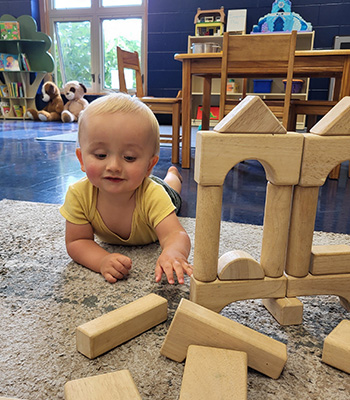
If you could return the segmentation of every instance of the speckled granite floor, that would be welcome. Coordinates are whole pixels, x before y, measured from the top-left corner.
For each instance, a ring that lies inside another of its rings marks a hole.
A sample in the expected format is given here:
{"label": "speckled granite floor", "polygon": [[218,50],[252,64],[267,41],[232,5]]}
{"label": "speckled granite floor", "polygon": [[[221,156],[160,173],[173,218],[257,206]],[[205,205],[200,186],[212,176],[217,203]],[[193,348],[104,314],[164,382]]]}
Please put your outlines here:
{"label": "speckled granite floor", "polygon": [[[141,247],[133,247],[122,250],[133,259],[134,267],[128,279],[113,285],[106,283],[101,276],[73,263],[65,252],[64,237],[64,220],[60,217],[57,206],[53,205],[3,200],[0,204],[0,378],[0,396],[15,397],[22,399],[64,399],[63,386],[69,380],[129,368],[143,399],[167,400],[178,399],[184,366],[160,355],[159,351],[176,308],[181,298],[189,296],[189,282],[182,286],[170,286],[164,283],[156,284],[153,279],[153,267],[160,249],[157,244]],[[303,325],[282,328],[262,306],[260,300],[251,300],[234,303],[224,308],[223,315],[287,344],[288,360],[279,380],[273,380],[249,368],[248,376],[248,399],[261,400],[269,399],[288,400],[292,399],[343,400],[350,398],[350,376],[321,362],[323,340],[341,320],[350,318],[335,296],[301,297],[304,304]],[[169,300],[169,319],[163,323],[94,360],[89,360],[75,350],[75,327],[151,292],[157,293]],[[233,249],[244,249],[258,259],[263,227],[223,222],[220,254]],[[350,235],[318,233],[314,237],[314,244],[337,244],[350,242]],[[194,234],[194,219],[181,219],[193,240]]]}

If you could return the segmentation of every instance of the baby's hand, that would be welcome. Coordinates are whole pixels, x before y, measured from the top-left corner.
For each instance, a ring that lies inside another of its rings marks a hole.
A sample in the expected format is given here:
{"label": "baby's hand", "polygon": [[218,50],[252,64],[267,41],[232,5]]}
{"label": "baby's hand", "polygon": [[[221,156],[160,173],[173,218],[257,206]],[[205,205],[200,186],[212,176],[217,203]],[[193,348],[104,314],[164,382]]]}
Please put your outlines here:
{"label": "baby's hand", "polygon": [[130,258],[119,253],[113,253],[109,254],[102,258],[100,265],[100,272],[109,283],[115,283],[119,278],[119,280],[124,278],[124,276],[128,275],[132,265],[132,262]]}
{"label": "baby's hand", "polygon": [[184,273],[191,276],[193,271],[192,266],[188,263],[186,258],[180,253],[175,251],[169,252],[163,251],[159,258],[158,258],[155,270],[155,278],[156,282],[160,282],[163,272],[166,276],[169,284],[174,284],[174,272],[176,273],[177,279],[180,284],[184,284]]}

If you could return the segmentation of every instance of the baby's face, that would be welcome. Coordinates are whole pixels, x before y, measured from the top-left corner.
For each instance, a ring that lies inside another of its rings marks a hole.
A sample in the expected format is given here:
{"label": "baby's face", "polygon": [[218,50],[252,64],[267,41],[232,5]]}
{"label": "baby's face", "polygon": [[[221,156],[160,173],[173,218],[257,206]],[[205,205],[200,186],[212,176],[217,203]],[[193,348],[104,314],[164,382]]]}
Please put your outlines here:
{"label": "baby's face", "polygon": [[81,148],[76,151],[82,167],[92,184],[101,190],[111,193],[132,193],[142,182],[144,178],[150,174],[153,167],[159,159],[154,155],[155,141],[151,132],[151,124],[140,114],[132,114],[115,113],[87,117],[82,123],[81,127],[80,144]]}

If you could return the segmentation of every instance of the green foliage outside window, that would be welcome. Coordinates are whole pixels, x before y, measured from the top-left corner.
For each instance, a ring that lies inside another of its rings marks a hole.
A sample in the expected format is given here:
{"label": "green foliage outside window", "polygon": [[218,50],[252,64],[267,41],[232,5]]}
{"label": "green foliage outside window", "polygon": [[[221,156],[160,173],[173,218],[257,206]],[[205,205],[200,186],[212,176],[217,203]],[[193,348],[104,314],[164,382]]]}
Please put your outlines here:
{"label": "green foliage outside window", "polygon": [[[91,88],[92,79],[91,58],[90,21],[80,21],[78,22],[57,22],[56,24],[58,39],[56,36],[55,52],[55,56],[57,68],[57,83],[59,87],[63,87],[62,66],[64,69],[66,81],[77,80],[86,86]],[[118,46],[129,51],[137,51],[140,55],[141,51],[141,45],[139,40],[131,40],[123,36],[119,36],[111,39],[104,37],[104,88],[112,89],[112,85],[111,70],[117,70],[117,60],[116,47]],[[59,48],[61,52],[63,66],[59,61]]]}

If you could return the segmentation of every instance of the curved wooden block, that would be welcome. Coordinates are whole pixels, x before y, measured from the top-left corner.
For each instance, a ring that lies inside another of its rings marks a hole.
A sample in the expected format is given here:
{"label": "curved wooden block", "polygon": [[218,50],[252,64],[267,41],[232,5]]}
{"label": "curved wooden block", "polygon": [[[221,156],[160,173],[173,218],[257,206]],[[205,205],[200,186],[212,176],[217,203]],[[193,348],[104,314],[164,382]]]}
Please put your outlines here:
{"label": "curved wooden block", "polygon": [[336,295],[346,300],[343,305],[350,302],[350,274],[319,275],[314,275],[308,274],[307,276],[300,278],[289,276],[287,276],[287,297],[322,295]]}
{"label": "curved wooden block", "polygon": [[276,134],[239,133],[231,134],[223,134],[212,131],[200,131],[197,133],[196,146],[195,169],[194,177],[196,182],[204,186],[219,186],[223,185],[227,173],[238,163],[245,160],[257,160],[261,163],[265,170],[267,180],[276,185],[295,185],[299,182],[300,170],[304,136],[298,133]]}
{"label": "curved wooden block", "polygon": [[250,255],[246,252],[241,250],[234,250],[226,253],[219,258],[218,265],[218,278],[221,280],[238,280],[259,279],[263,279],[265,275],[263,270],[259,263]]}
{"label": "curved wooden block", "polygon": [[287,278],[284,276],[277,278],[273,278],[265,277],[264,279],[246,280],[226,281],[216,280],[212,282],[202,282],[195,279],[192,274],[190,285],[190,300],[207,308],[214,311],[219,312],[227,305],[235,301],[251,299],[274,298],[281,298],[286,296],[287,284]]}

